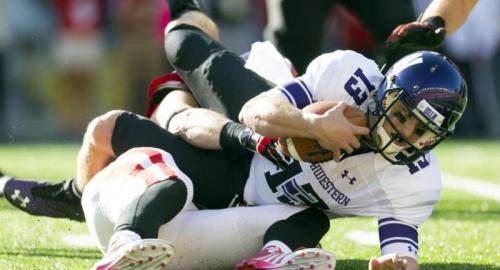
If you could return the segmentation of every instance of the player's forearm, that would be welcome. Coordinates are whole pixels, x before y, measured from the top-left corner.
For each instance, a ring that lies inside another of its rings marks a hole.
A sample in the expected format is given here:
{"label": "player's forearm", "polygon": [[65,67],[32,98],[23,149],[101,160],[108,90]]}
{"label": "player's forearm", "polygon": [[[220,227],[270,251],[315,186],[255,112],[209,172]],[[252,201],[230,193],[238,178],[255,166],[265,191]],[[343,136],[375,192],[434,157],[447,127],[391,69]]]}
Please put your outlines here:
{"label": "player's forearm", "polygon": [[464,22],[467,18],[470,12],[478,0],[434,0],[426,9],[421,19],[422,21],[427,18],[435,16],[439,16],[443,18],[445,22],[445,27],[448,34],[454,33]]}
{"label": "player's forearm", "polygon": [[171,120],[168,129],[168,131],[182,138],[189,143],[197,147],[205,149],[220,149],[219,137],[222,127],[231,120],[218,113],[206,109],[198,108],[190,108],[174,116]]}
{"label": "player's forearm", "polygon": [[189,92],[181,89],[170,91],[163,99],[156,110],[153,113],[150,118],[153,122],[163,128],[168,128],[167,125],[169,125],[175,115],[179,112],[186,109],[199,107],[199,106],[192,94]]}
{"label": "player's forearm", "polygon": [[310,113],[305,113],[295,107],[282,99],[274,97],[257,97],[245,104],[242,109],[239,116],[240,122],[246,125],[256,132],[265,136],[272,137],[298,137],[313,138],[310,132],[314,123],[316,116]]}
{"label": "player's forearm", "polygon": [[205,149],[220,149],[219,140],[220,131],[223,125],[229,121],[227,118],[220,114],[206,109],[198,108],[198,105],[191,93],[183,90],[174,90],[167,94],[151,117],[151,120],[171,133],[183,138],[187,142],[197,147]]}

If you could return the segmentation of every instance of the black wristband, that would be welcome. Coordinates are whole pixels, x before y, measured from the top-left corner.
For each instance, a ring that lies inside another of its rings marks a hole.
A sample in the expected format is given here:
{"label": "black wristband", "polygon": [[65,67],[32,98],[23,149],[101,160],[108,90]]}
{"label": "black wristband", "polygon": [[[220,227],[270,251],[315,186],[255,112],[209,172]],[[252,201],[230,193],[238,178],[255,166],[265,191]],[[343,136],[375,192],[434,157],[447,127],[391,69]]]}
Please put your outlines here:
{"label": "black wristband", "polygon": [[445,20],[440,16],[433,16],[425,19],[423,22],[430,24],[436,27],[437,28],[445,28]]}
{"label": "black wristband", "polygon": [[233,122],[228,122],[222,127],[219,138],[219,143],[223,149],[239,149],[246,148],[246,145],[250,138],[253,133],[253,131],[246,126],[242,124]]}

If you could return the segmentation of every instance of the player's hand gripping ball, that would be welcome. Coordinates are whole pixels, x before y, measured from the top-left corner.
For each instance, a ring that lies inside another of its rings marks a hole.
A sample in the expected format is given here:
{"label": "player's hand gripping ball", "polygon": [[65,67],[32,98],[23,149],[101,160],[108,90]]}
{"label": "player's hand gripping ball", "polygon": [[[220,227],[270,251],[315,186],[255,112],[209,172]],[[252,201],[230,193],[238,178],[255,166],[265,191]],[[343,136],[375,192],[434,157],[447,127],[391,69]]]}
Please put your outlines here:
{"label": "player's hand gripping ball", "polygon": [[[334,158],[333,152],[322,147],[317,140],[306,138],[291,137],[287,138],[280,138],[279,143],[280,150],[287,155],[297,160],[313,163],[319,163],[328,161]],[[359,126],[367,126],[366,114],[356,107],[348,105],[344,112],[344,116],[352,123]],[[330,101],[322,101],[310,104],[302,109],[304,111],[321,115],[338,104],[337,102],[328,100]]]}

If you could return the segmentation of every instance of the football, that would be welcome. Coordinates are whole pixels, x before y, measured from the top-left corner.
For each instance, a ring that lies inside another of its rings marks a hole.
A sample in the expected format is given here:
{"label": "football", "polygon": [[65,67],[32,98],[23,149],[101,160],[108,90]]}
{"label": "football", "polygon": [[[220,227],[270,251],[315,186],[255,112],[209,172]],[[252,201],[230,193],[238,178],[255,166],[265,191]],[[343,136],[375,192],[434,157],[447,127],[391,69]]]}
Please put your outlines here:
{"label": "football", "polygon": [[[325,149],[320,146],[319,142],[313,139],[307,138],[290,137],[288,138],[279,138],[279,144],[280,150],[285,154],[297,160],[313,163],[319,163],[328,161],[334,158],[332,151]],[[344,112],[345,117],[352,123],[359,126],[367,126],[366,114],[358,108],[350,105],[348,105]],[[308,105],[301,110],[321,115],[338,104],[337,102],[329,100],[327,101],[321,101]]]}

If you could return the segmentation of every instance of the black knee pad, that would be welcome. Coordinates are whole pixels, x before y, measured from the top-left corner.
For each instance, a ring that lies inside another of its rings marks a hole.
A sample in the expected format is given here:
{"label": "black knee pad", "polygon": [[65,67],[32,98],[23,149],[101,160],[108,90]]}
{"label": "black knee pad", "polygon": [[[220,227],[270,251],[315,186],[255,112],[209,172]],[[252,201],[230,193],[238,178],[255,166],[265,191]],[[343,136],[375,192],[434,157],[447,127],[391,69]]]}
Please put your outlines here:
{"label": "black knee pad", "polygon": [[167,58],[171,64],[177,71],[179,75],[183,78],[201,107],[208,108],[225,115],[234,121],[238,121],[238,115],[243,105],[250,99],[267,90],[271,89],[275,85],[254,72],[244,67],[245,62],[240,57],[226,49],[216,41],[197,28],[189,25],[179,25],[171,30],[166,37],[165,46]]}
{"label": "black knee pad", "polygon": [[173,28],[166,36],[164,45],[167,59],[172,66],[177,70],[192,70],[198,68],[209,56],[209,55],[215,51],[223,50],[222,46],[197,27],[185,24],[181,24]]}
{"label": "black knee pad", "polygon": [[168,179],[156,183],[146,188],[145,192],[126,207],[118,219],[115,230],[130,230],[136,232],[143,238],[156,238],[160,227],[174,218],[182,209],[186,202],[188,193],[186,185],[180,180],[176,179]]}

